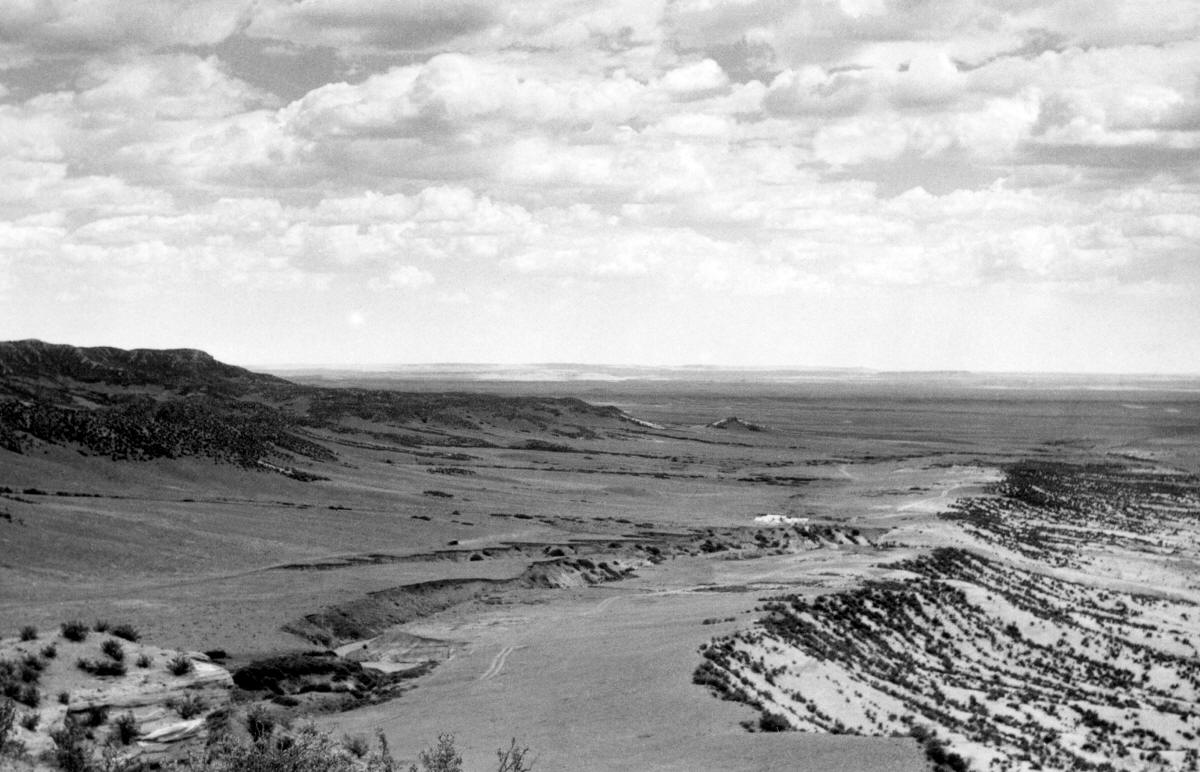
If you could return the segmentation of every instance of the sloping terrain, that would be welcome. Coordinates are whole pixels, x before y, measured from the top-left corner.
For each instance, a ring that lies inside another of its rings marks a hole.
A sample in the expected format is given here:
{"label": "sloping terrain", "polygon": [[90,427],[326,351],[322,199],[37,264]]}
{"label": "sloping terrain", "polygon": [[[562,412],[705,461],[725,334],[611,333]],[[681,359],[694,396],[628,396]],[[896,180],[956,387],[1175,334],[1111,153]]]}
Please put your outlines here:
{"label": "sloping terrain", "polygon": [[1188,475],[1109,464],[1024,463],[1012,465],[992,497],[961,500],[943,517],[949,529],[961,528],[969,549],[946,547],[887,566],[894,574],[849,591],[814,598],[792,595],[769,600],[757,629],[720,639],[705,647],[695,678],[724,696],[754,705],[781,725],[822,732],[880,735],[911,733],[925,742],[933,759],[963,768],[1007,770],[1047,769],[1180,770],[1200,768],[1200,604],[1192,568],[1200,558],[1200,479]]}
{"label": "sloping terrain", "polygon": [[[6,346],[0,401],[0,633],[11,635],[26,624],[51,629],[70,617],[127,619],[163,649],[228,651],[227,667],[247,685],[233,692],[233,713],[262,704],[283,719],[312,715],[335,736],[383,732],[401,753],[424,747],[443,730],[459,733],[468,767],[484,767],[513,735],[530,742],[547,768],[672,769],[919,770],[929,764],[916,738],[943,764],[1020,769],[1079,768],[1125,748],[1128,766],[1187,764],[1192,718],[1165,708],[1190,700],[1195,549],[1196,481],[1168,463],[1193,457],[1196,400],[1175,392],[1146,396],[1135,410],[1128,392],[1058,401],[992,392],[949,399],[788,389],[736,390],[720,384],[546,384],[357,382],[297,384],[216,363],[197,352],[120,352],[23,343]],[[1106,702],[1115,683],[1140,707]],[[711,699],[710,685],[745,702]]]}
{"label": "sloping terrain", "polygon": [[[32,341],[0,342],[0,447],[16,453],[32,452],[48,443],[119,460],[191,457],[206,457],[243,466],[257,466],[307,481],[321,475],[295,468],[300,461],[334,462],[338,453],[312,431],[352,432],[366,422],[389,427],[379,438],[410,446],[484,446],[532,432],[572,438],[597,438],[597,432],[635,425],[617,409],[590,405],[578,399],[499,397],[471,394],[427,394],[304,386],[221,363],[204,352],[186,349],[160,351],[83,348]],[[496,439],[455,434],[463,430],[497,434]]]}

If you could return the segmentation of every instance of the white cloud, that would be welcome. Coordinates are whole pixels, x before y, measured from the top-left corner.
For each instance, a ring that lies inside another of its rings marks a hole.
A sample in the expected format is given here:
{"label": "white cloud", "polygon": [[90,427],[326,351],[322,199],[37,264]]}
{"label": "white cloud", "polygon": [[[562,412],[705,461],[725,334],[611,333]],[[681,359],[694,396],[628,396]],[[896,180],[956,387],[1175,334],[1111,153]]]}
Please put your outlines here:
{"label": "white cloud", "polygon": [[79,79],[79,92],[74,108],[94,120],[116,123],[121,121],[132,122],[171,121],[220,118],[237,114],[272,101],[271,97],[227,74],[216,56],[203,57],[187,54],[170,54],[95,61],[88,63]]}
{"label": "white cloud", "polygon": [[183,4],[170,0],[78,0],[74,2],[55,2],[51,0],[18,0],[0,5],[0,37],[17,41],[26,52],[84,50],[101,50],[130,46],[149,48],[176,45],[210,45],[218,43],[234,33],[253,5],[245,0],[191,0]]}
{"label": "white cloud", "polygon": [[457,0],[408,0],[384,3],[373,0],[269,0],[260,5],[247,30],[248,35],[305,44],[370,49],[426,50],[489,26],[495,22],[496,6],[492,3]]}
{"label": "white cloud", "polygon": [[692,99],[725,89],[729,84],[728,78],[719,65],[711,59],[706,59],[672,69],[663,75],[660,82],[661,88],[678,99]]}
{"label": "white cloud", "polygon": [[428,285],[434,283],[435,279],[431,273],[412,265],[402,265],[389,270],[383,280],[375,285],[378,289],[411,289]]}
{"label": "white cloud", "polygon": [[[0,7],[0,64],[23,64],[0,77],[0,285],[29,315],[58,296],[39,288],[72,284],[78,297],[121,297],[148,309],[156,287],[181,297],[237,291],[273,293],[302,308],[300,291],[328,293],[379,330],[390,328],[376,303],[397,290],[426,312],[504,291],[494,313],[530,322],[543,295],[566,309],[589,303],[587,292],[683,298],[811,297],[860,289],[884,300],[924,288],[1067,292],[1178,292],[1190,296],[1200,195],[1193,162],[1200,145],[1200,29],[1190,4],[937,2],[726,0],[518,0],[502,3],[419,0],[211,0],[189,3],[91,1],[74,3],[20,2]],[[261,85],[288,80],[265,47],[285,50],[300,74],[284,105]],[[631,307],[628,318],[650,320],[650,311]]]}

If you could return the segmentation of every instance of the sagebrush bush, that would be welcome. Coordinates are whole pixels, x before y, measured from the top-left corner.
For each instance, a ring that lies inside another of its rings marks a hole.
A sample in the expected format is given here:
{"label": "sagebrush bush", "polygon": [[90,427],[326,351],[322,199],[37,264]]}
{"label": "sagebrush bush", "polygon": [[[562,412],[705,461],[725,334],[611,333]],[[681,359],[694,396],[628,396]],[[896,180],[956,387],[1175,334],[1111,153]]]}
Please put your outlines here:
{"label": "sagebrush bush", "polygon": [[69,715],[61,729],[54,730],[50,734],[55,746],[55,759],[59,768],[65,772],[89,772],[91,767],[90,754],[86,746],[86,729]]}
{"label": "sagebrush bush", "polygon": [[194,665],[191,659],[184,654],[180,654],[170,660],[167,666],[169,671],[176,676],[183,676],[193,671]]}
{"label": "sagebrush bush", "polygon": [[[266,741],[247,743],[228,738],[214,746],[207,758],[190,758],[184,768],[190,772],[241,772],[251,770],[255,772],[354,772],[357,767],[348,754],[342,752],[334,740],[310,726],[304,726],[285,741]],[[400,771],[394,764],[389,767],[373,767],[373,772]]]}
{"label": "sagebrush bush", "polygon": [[128,745],[138,736],[138,727],[135,719],[131,712],[127,712],[114,719],[111,738],[122,745]]}
{"label": "sagebrush bush", "polygon": [[273,715],[261,705],[256,705],[248,711],[245,718],[246,728],[251,738],[255,743],[259,743],[270,737],[274,729],[276,721]]}
{"label": "sagebrush bush", "polygon": [[26,625],[20,629],[20,640],[23,642],[36,640],[38,636],[38,632],[36,627],[30,625]]}
{"label": "sagebrush bush", "polygon": [[[340,743],[307,723],[295,731],[278,735],[251,730],[252,740],[248,742],[229,734],[210,747],[206,753],[194,753],[178,767],[179,772],[364,772],[403,772],[391,752],[382,731],[377,732],[378,749],[371,753],[369,745],[361,736],[344,736]],[[422,772],[462,772],[462,759],[454,744],[454,735],[444,734],[439,736],[437,744],[419,754]],[[533,765],[528,748],[519,746],[515,738],[508,748],[497,750],[497,772],[531,772]],[[418,765],[411,765],[408,772],[418,772]],[[262,711],[260,705],[250,711]]]}
{"label": "sagebrush bush", "polygon": [[101,619],[96,621],[93,626],[93,629],[97,632],[103,633],[108,631],[111,627],[110,623],[106,620]]}
{"label": "sagebrush bush", "polygon": [[140,632],[130,624],[120,624],[112,629],[111,634],[119,638],[125,639],[130,642],[136,642],[140,640]]}
{"label": "sagebrush bush", "polygon": [[32,684],[27,684],[21,688],[17,697],[16,701],[31,708],[37,708],[40,704],[41,697],[40,692],[37,687]]}
{"label": "sagebrush bush", "polygon": [[40,653],[43,658],[48,659],[54,659],[57,655],[57,647],[53,644],[48,644],[41,649]]}
{"label": "sagebrush bush", "polygon": [[75,642],[81,642],[86,639],[90,630],[87,624],[77,620],[72,620],[61,624],[61,635],[68,640]]}
{"label": "sagebrush bush", "polygon": [[109,707],[100,705],[93,705],[86,710],[85,717],[85,724],[89,727],[98,727],[102,725],[107,721]]}
{"label": "sagebrush bush", "polygon": [[205,710],[205,705],[202,699],[198,695],[190,694],[182,698],[170,700],[168,706],[176,711],[180,717],[186,720],[201,714]]}
{"label": "sagebrush bush", "polygon": [[20,721],[22,727],[30,731],[35,731],[40,721],[40,714],[35,712],[31,712],[23,715]]}
{"label": "sagebrush bush", "polygon": [[498,765],[497,772],[531,772],[533,765],[533,760],[529,758],[530,749],[525,746],[518,746],[516,739],[512,737],[509,748],[497,750]]}
{"label": "sagebrush bush", "polygon": [[150,656],[142,652],[138,657],[135,664],[140,668],[150,668],[153,662]]}
{"label": "sagebrush bush", "polygon": [[124,650],[119,641],[110,638],[104,641],[101,647],[101,651],[115,661],[120,662],[124,660]]}
{"label": "sagebrush bush", "polygon": [[341,745],[356,758],[364,758],[370,751],[370,741],[363,735],[355,735],[345,734],[342,738]]}
{"label": "sagebrush bush", "polygon": [[759,727],[762,732],[781,732],[790,730],[792,727],[786,717],[780,714],[767,711],[762,713],[759,720]]}
{"label": "sagebrush bush", "polygon": [[41,659],[36,656],[31,654],[23,657],[19,665],[19,676],[21,681],[25,683],[37,683],[40,681],[41,673],[44,668],[44,664]]}
{"label": "sagebrush bush", "polygon": [[437,742],[434,746],[420,752],[419,757],[425,772],[463,772],[462,757],[456,748],[453,734],[446,733],[439,735]]}
{"label": "sagebrush bush", "polygon": [[15,703],[6,697],[0,697],[0,755],[5,752],[9,743],[12,730],[17,711]]}
{"label": "sagebrush bush", "polygon": [[92,675],[103,677],[107,677],[124,676],[127,671],[126,665],[121,661],[107,660],[91,660],[84,658],[79,658],[76,663],[78,668]]}

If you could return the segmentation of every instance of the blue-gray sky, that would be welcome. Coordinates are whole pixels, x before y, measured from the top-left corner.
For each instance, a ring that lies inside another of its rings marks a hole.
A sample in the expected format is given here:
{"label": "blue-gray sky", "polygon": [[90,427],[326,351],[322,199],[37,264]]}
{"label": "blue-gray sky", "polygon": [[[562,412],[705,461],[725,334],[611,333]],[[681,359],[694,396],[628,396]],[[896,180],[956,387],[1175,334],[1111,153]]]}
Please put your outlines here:
{"label": "blue-gray sky", "polygon": [[0,14],[0,337],[133,347],[199,347],[231,362],[359,364],[454,361],[851,366],[908,369],[1200,372],[1200,5],[1194,1],[1038,0],[109,0],[9,0]]}

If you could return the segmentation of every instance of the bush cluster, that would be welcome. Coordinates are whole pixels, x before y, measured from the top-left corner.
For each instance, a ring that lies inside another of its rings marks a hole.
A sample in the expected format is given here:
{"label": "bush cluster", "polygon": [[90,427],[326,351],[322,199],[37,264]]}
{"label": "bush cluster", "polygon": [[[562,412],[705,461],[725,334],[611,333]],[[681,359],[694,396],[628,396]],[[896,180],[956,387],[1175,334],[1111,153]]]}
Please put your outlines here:
{"label": "bush cluster", "polygon": [[61,633],[63,637],[70,641],[79,642],[86,640],[90,630],[89,626],[84,622],[77,620],[71,620],[61,624]]}

